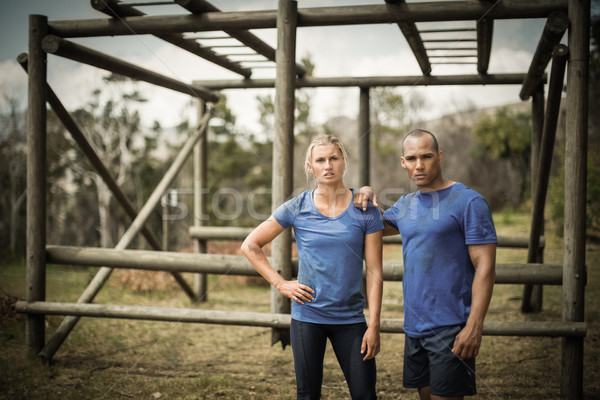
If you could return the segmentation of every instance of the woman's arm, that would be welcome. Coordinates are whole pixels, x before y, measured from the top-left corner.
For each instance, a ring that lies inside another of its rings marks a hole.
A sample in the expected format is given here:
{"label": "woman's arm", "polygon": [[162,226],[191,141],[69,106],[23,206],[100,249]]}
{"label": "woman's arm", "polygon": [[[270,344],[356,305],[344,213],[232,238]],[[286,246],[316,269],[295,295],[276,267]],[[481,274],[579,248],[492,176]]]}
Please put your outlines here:
{"label": "woman's arm", "polygon": [[[378,207],[377,197],[374,192],[372,187],[368,186],[363,186],[357,191],[355,193],[353,197],[353,203],[356,208],[366,211],[368,206],[368,202],[371,201],[375,207]],[[399,234],[399,230],[395,228],[387,223],[384,218],[384,225],[383,236],[390,236]],[[382,214],[383,217],[383,210],[380,209]]]}
{"label": "woman's arm", "polygon": [[366,287],[369,310],[369,326],[363,338],[361,349],[362,354],[365,354],[363,360],[367,360],[376,356],[380,350],[380,320],[382,300],[383,283],[382,262],[382,231],[378,231],[365,236],[365,252],[366,274]]}
{"label": "woman's arm", "polygon": [[287,281],[271,266],[262,248],[285,230],[272,216],[252,231],[246,238],[241,247],[242,252],[261,276],[262,276],[283,295],[301,304],[312,301],[314,290],[306,285],[301,284],[295,280]]}

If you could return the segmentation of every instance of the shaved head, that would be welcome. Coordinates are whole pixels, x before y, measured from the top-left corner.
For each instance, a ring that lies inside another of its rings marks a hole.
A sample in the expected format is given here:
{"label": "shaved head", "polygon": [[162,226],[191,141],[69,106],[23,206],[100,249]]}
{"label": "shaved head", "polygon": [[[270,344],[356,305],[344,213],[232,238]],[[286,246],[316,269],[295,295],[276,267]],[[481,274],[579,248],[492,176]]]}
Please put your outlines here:
{"label": "shaved head", "polygon": [[408,133],[403,140],[402,145],[402,153],[404,156],[404,145],[407,139],[412,138],[416,138],[420,137],[424,135],[428,135],[432,138],[434,147],[435,153],[439,153],[439,145],[436,136],[432,133],[428,131],[423,129],[418,128]]}

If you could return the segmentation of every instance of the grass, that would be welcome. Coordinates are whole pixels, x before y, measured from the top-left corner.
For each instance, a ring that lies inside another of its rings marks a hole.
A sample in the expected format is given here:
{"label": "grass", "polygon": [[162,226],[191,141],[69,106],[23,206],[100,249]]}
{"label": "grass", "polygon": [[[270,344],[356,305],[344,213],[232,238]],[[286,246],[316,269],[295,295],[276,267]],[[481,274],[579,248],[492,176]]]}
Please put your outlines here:
{"label": "grass", "polygon": [[[25,296],[25,267],[19,264],[0,266],[0,288],[4,294],[0,330],[0,399],[295,399],[295,381],[291,349],[271,344],[271,331],[263,328],[106,319],[82,318],[48,366],[26,357],[24,316],[14,314],[8,302]],[[501,337],[485,336],[478,362],[478,399],[560,399],[561,338]],[[590,243],[587,250],[588,281],[586,292],[586,318],[588,330],[584,345],[584,400],[600,399],[600,246]],[[157,290],[133,291],[129,283],[135,276],[117,270],[98,296],[95,303],[132,304],[172,307],[191,307],[190,301],[167,274],[147,274],[136,277]],[[211,276],[209,280],[209,301],[195,306],[206,309],[269,311],[269,289],[264,285],[247,278]],[[520,313],[522,285],[496,285],[487,319],[491,321],[561,321],[562,287],[544,286],[544,311],[534,314]],[[417,399],[416,393],[402,388],[402,352],[404,337],[398,334],[382,334],[382,351],[377,358],[379,399]],[[75,302],[97,269],[49,266],[47,273],[47,300]],[[344,379],[330,348],[325,356],[323,399],[347,399],[348,393]],[[494,216],[499,234],[527,236],[529,218],[528,214],[506,213]],[[402,291],[400,282],[385,282],[383,318],[402,318]],[[545,254],[547,263],[562,263],[562,241],[549,233]],[[525,262],[526,250],[498,249],[498,263]],[[54,332],[63,317],[48,316],[46,320],[48,338]],[[385,258],[397,258],[402,255],[398,247],[385,246]]]}

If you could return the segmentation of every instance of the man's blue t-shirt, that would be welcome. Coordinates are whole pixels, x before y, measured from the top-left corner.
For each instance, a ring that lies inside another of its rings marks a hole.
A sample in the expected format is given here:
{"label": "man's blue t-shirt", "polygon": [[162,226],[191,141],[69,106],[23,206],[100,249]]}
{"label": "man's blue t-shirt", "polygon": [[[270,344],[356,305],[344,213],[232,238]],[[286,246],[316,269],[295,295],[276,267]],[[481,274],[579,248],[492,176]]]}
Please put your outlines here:
{"label": "man's blue t-shirt", "polygon": [[384,229],[380,211],[370,204],[366,211],[359,210],[351,204],[343,213],[335,217],[324,216],[317,209],[313,200],[314,190],[309,190],[286,202],[275,210],[273,215],[277,222],[285,228],[293,225],[299,256],[298,281],[315,290],[313,301],[302,305],[292,301],[292,319],[304,322],[327,324],[339,324],[356,323],[366,321],[363,312],[366,298],[361,294],[365,235]]}
{"label": "man's blue t-shirt", "polygon": [[497,238],[489,206],[484,197],[460,183],[456,183],[449,187],[438,191],[428,192],[417,192],[404,195],[389,209],[384,212],[384,221],[398,229],[402,237],[404,265],[403,290],[404,298],[404,332],[411,337],[427,337],[448,326],[465,324],[470,312],[472,296],[471,292],[475,271],[468,250],[468,245],[497,243]]}

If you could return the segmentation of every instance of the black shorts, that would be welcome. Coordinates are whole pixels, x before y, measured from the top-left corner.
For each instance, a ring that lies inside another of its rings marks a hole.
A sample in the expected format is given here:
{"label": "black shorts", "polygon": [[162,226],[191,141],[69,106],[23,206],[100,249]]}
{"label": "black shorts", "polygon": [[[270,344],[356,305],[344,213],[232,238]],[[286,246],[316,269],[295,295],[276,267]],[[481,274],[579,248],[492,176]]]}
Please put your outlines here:
{"label": "black shorts", "polygon": [[418,388],[430,386],[430,394],[447,397],[472,395],[476,395],[475,362],[475,358],[462,360],[454,356],[452,349],[455,338],[463,326],[453,326],[436,333],[432,336],[420,338],[405,337],[404,367],[403,376],[403,386],[407,388]]}

